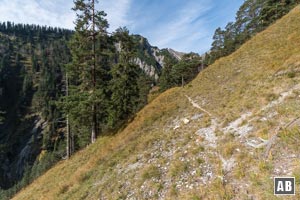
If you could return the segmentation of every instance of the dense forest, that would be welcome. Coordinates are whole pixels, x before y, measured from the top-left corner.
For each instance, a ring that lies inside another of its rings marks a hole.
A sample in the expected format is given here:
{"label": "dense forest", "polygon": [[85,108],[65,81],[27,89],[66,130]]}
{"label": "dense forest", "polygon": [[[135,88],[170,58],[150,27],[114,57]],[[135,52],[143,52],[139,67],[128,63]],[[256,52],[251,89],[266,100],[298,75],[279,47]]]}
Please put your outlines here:
{"label": "dense forest", "polygon": [[[53,102],[59,99],[62,94],[61,90],[63,77],[61,73],[65,64],[69,62],[71,57],[66,43],[74,32],[68,30],[43,26],[16,24],[8,22],[0,24],[0,89],[1,93],[0,104],[1,115],[0,136],[0,161],[2,164],[0,170],[0,187],[6,189],[12,186],[22,178],[32,166],[35,166],[36,170],[32,173],[31,177],[37,177],[43,171],[50,166],[56,155],[42,154],[46,157],[40,157],[39,162],[36,162],[36,158],[41,152],[45,152],[49,149],[57,151],[60,141],[61,132],[57,131],[61,125],[54,123],[47,123],[55,120],[60,114]],[[42,127],[44,131],[42,136],[41,132]]]}
{"label": "dense forest", "polygon": [[[97,108],[100,108],[98,100],[101,104],[101,118],[97,119],[97,135],[113,133],[130,119],[141,107],[147,103],[147,96],[154,79],[143,72],[136,64],[130,64],[129,60],[135,53],[133,47],[137,46],[126,29],[121,29],[112,35],[106,34],[95,42],[96,48],[102,48],[101,52],[96,49],[99,60],[95,61],[102,64],[101,69],[97,69],[97,78],[101,76],[101,95],[93,97],[88,96],[92,93],[90,89],[85,90],[83,85],[90,80],[86,79],[81,81],[77,78],[85,75],[89,76],[89,67],[82,68],[82,74],[75,74],[81,72],[73,67],[77,66],[74,52],[77,48],[72,47],[76,42],[76,32],[63,29],[42,26],[8,23],[1,23],[0,30],[0,62],[0,108],[1,112],[0,137],[0,160],[2,164],[0,170],[0,184],[1,188],[10,190],[1,191],[6,197],[11,195],[40,175],[58,161],[65,158],[76,151],[91,143],[89,132],[90,128],[88,113],[92,112],[87,108],[93,103],[91,99],[97,101]],[[122,42],[126,43],[128,50],[117,50],[116,44]],[[67,155],[66,143],[71,137],[72,146]],[[67,125],[71,133],[67,135]]]}

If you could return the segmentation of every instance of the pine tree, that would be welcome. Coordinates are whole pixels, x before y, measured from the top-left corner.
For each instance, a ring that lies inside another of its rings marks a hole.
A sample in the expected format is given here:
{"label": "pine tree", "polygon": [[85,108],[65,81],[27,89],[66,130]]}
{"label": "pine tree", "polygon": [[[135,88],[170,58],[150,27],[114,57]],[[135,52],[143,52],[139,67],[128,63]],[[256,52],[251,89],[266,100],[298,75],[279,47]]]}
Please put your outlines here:
{"label": "pine tree", "polygon": [[134,51],[134,43],[132,39],[129,34],[129,31],[125,28],[119,28],[114,35],[116,39],[120,44],[119,54],[118,59],[118,63],[114,65],[111,71],[112,77],[110,84],[110,88],[112,92],[111,98],[111,102],[109,114],[109,125],[115,128],[122,124],[129,117],[135,112],[138,106],[139,100],[139,90],[138,86],[139,72],[139,67],[133,63]]}
{"label": "pine tree", "polygon": [[288,12],[292,8],[300,2],[299,0],[245,0],[241,7],[239,9],[236,15],[236,21],[228,23],[224,31],[220,28],[216,29],[215,33],[213,37],[213,41],[210,54],[205,61],[210,64],[220,57],[228,55],[233,52],[254,35],[259,32],[265,29],[265,28]]}
{"label": "pine tree", "polygon": [[175,84],[173,76],[171,75],[172,69],[172,67],[177,63],[172,59],[171,59],[168,57],[166,57],[164,61],[164,68],[162,69],[162,73],[160,77],[159,82],[160,90],[163,91],[164,91],[174,86],[175,86]]}
{"label": "pine tree", "polygon": [[263,27],[267,27],[268,25],[272,23],[276,20],[284,15],[289,12],[290,9],[294,6],[300,3],[300,1],[298,0],[279,0],[281,1],[275,0],[265,0],[261,9],[260,15],[260,19],[262,22]]}
{"label": "pine tree", "polygon": [[211,55],[213,60],[214,60],[222,56],[222,52],[224,48],[224,32],[220,27],[218,28],[217,28],[215,32],[213,37],[213,41],[211,49]]}
{"label": "pine tree", "polygon": [[106,29],[108,28],[108,21],[103,18],[107,15],[102,11],[98,11],[94,8],[98,0],[75,0],[75,5],[73,9],[77,14],[75,33],[70,44],[70,47],[73,60],[71,64],[69,65],[67,70],[70,77],[69,104],[68,114],[78,126],[83,125],[85,128],[89,123],[88,127],[91,131],[91,143],[95,142],[96,138],[99,133],[99,122],[103,114],[103,104],[105,96],[105,85],[102,81],[105,75],[105,68],[103,60],[106,56],[104,51],[105,47],[105,41],[107,37]]}
{"label": "pine tree", "polygon": [[180,62],[172,67],[171,75],[174,83],[175,85],[173,86],[183,86],[195,78],[195,77],[198,73],[198,68],[201,64],[201,58],[199,57],[194,53],[188,53],[190,54],[185,54]]}

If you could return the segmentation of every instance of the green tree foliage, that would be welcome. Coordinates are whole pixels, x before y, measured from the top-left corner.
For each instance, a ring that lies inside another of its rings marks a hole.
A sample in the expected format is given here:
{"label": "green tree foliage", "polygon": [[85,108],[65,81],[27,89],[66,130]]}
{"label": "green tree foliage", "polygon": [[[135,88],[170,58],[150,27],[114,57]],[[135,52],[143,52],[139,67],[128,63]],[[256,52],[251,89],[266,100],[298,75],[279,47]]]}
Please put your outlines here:
{"label": "green tree foliage", "polygon": [[[62,141],[61,132],[62,125],[54,122],[61,114],[52,102],[57,100],[61,94],[61,67],[68,62],[70,57],[67,52],[66,41],[73,32],[62,29],[32,25],[15,24],[10,22],[6,23],[0,23],[0,122],[0,147],[5,144],[5,148],[0,150],[0,163],[4,166],[0,170],[0,187],[6,189],[11,187],[11,189],[4,192],[0,192],[0,199],[7,199],[22,187],[28,183],[29,178],[31,182],[33,178],[30,172],[34,162],[39,162],[37,171],[43,172],[42,166],[46,163],[50,163],[49,167],[54,163],[44,159],[40,161],[36,159],[42,148],[47,152],[51,152],[56,158],[55,162],[63,158],[60,154]],[[30,139],[32,147],[30,154],[24,161],[24,166],[20,166],[16,173],[16,169],[20,153]],[[34,127],[40,118],[48,122],[41,135],[41,127],[35,129]],[[25,174],[24,180],[20,182],[22,177],[22,173]],[[43,139],[39,138],[43,135]]]}
{"label": "green tree foliage", "polygon": [[112,78],[110,82],[111,97],[109,113],[109,126],[114,127],[124,123],[124,121],[130,117],[137,109],[139,102],[139,89],[138,85],[139,75],[140,70],[138,66],[132,62],[135,54],[134,43],[132,39],[129,34],[129,31],[125,28],[119,28],[114,35],[115,39],[119,42],[120,48],[118,54],[118,62],[112,67],[111,72]]}
{"label": "green tree foliage", "polygon": [[153,80],[140,69],[139,72],[140,70],[138,81],[138,86],[139,96],[138,103],[136,107],[136,111],[138,111],[144,107],[148,102],[148,95],[150,90],[153,85]]}
{"label": "green tree foliage", "polygon": [[172,60],[166,59],[165,66],[160,77],[159,82],[160,89],[163,91],[169,88],[177,86],[183,86],[195,78],[199,71],[199,69],[202,63],[201,57],[200,56],[194,53],[188,53],[190,54],[185,54],[179,62],[175,64]]}
{"label": "green tree foliage", "polygon": [[32,69],[32,73],[34,73],[39,72],[39,68],[38,63],[36,56],[34,52],[31,52],[32,56],[31,54],[31,59],[32,67],[31,65]]}
{"label": "green tree foliage", "polygon": [[68,96],[64,97],[63,106],[65,113],[69,120],[71,131],[76,137],[75,146],[80,148],[86,145],[90,142],[94,142],[97,135],[99,135],[109,129],[117,130],[121,126],[139,109],[147,103],[147,95],[150,89],[150,81],[134,62],[134,59],[137,55],[135,37],[130,35],[126,28],[119,28],[113,35],[109,36],[106,31],[108,27],[108,23],[105,18],[106,14],[102,11],[96,11],[94,6],[97,1],[89,0],[77,0],[74,9],[77,13],[75,33],[70,43],[70,47],[72,56],[72,62],[67,65],[67,72],[69,80]]}
{"label": "green tree foliage", "polygon": [[163,91],[164,91],[176,85],[175,82],[174,77],[172,75],[172,70],[173,66],[177,64],[177,62],[173,59],[168,58],[170,57],[166,57],[164,61],[165,61],[163,70],[162,71],[159,81],[160,90]]}
{"label": "green tree foliage", "polygon": [[220,28],[216,29],[213,37],[213,41],[210,54],[206,58],[204,62],[210,64],[216,60],[221,57],[226,56],[233,52],[237,49],[245,42],[254,35],[259,32],[263,30],[268,26],[281,17],[289,12],[295,5],[299,4],[300,0],[246,0],[239,9],[236,14],[236,21],[228,23],[224,30]]}
{"label": "green tree foliage", "polygon": [[264,26],[265,27],[277,20],[279,18],[288,13],[295,5],[300,3],[300,1],[298,0],[279,0],[281,1],[275,0],[266,0],[268,1],[264,1],[263,4],[260,14],[260,19],[263,27]]}
{"label": "green tree foliage", "polygon": [[108,27],[108,22],[104,17],[107,15],[102,11],[97,11],[95,8],[96,1],[92,0],[77,0],[73,9],[77,14],[75,33],[70,44],[71,53],[73,59],[72,64],[68,65],[67,73],[70,75],[70,84],[67,111],[76,128],[85,132],[81,134],[86,134],[85,130],[89,130],[91,133],[91,142],[94,142],[99,132],[99,124],[102,124],[104,119],[105,113],[102,108],[105,107],[105,77],[107,73],[107,61],[107,35],[106,30]]}
{"label": "green tree foliage", "polygon": [[[138,45],[134,42],[135,36],[130,35],[127,29],[119,29],[111,36],[106,33],[108,24],[105,18],[106,13],[93,9],[96,1],[88,0],[77,0],[74,9],[77,14],[76,27],[75,32],[57,28],[32,25],[15,24],[10,22],[0,24],[0,89],[2,93],[0,100],[0,132],[6,132],[0,136],[0,146],[5,143],[5,147],[0,150],[11,153],[1,153],[0,160],[8,170],[0,169],[0,188],[12,188],[4,192],[0,190],[0,199],[7,199],[66,155],[66,117],[68,114],[74,143],[74,151],[82,148],[91,142],[91,133],[93,132],[99,135],[107,130],[116,130],[126,123],[140,109],[147,103],[147,96],[153,82],[139,67],[134,64],[134,59],[138,54],[135,50]],[[16,176],[14,163],[17,163],[21,151],[28,143],[31,147],[30,155]],[[66,74],[68,74],[69,91],[69,95],[66,95]],[[116,48],[116,44],[120,44],[120,51]],[[20,181],[23,173],[24,179]]]}

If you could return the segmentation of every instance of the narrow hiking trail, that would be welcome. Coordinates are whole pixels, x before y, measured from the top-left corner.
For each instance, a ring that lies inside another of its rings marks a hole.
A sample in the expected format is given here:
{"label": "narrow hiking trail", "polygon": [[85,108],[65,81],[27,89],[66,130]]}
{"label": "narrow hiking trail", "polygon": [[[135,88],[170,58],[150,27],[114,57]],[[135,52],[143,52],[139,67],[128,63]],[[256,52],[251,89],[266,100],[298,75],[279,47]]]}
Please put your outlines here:
{"label": "narrow hiking trail", "polygon": [[[270,130],[271,132],[269,138],[265,139],[261,137],[251,134],[258,130],[254,122],[259,121],[265,122],[269,120],[278,115],[275,108],[284,102],[296,92],[300,90],[300,84],[298,84],[282,92],[278,96],[278,98],[272,101],[258,109],[258,111],[254,112],[249,111],[241,114],[240,117],[229,123],[224,127],[222,127],[223,123],[215,116],[209,111],[201,106],[189,96],[185,95],[186,97],[193,107],[199,110],[210,117],[211,122],[208,127],[201,127],[195,134],[204,138],[207,146],[217,149],[219,143],[226,135],[233,134],[236,141],[244,146],[249,154],[254,154],[255,149],[265,148],[262,154],[262,159],[268,159],[271,149],[274,145],[280,131],[289,128],[299,120],[299,117],[295,119],[292,119],[288,122],[280,122],[274,130]],[[224,171],[228,172],[233,169],[236,163],[235,162],[234,153],[230,158],[226,159],[219,153],[215,152],[221,161]],[[216,136],[217,131],[221,131],[224,135]]]}
{"label": "narrow hiking trail", "polygon": [[189,101],[192,105],[194,107],[200,110],[205,113],[209,116],[211,121],[210,126],[202,128],[201,128],[195,133],[198,135],[204,137],[207,142],[208,140],[208,145],[214,148],[216,148],[218,139],[215,134],[218,129],[219,129],[220,125],[219,120],[212,114],[210,112],[203,108],[190,97],[186,95],[185,95]]}
{"label": "narrow hiking trail", "polygon": [[[276,111],[273,111],[275,107],[281,104],[295,92],[300,90],[300,84],[298,84],[285,91],[280,93],[278,99],[271,101],[266,105],[261,107],[258,111],[254,113],[250,111],[244,113],[240,115],[240,117],[233,121],[229,123],[224,127],[222,127],[222,122],[215,116],[210,112],[201,106],[190,97],[187,95],[185,95],[194,108],[196,108],[200,110],[211,118],[211,126],[199,129],[196,134],[204,136],[211,146],[215,147],[218,139],[215,135],[217,130],[221,131],[226,134],[233,134],[237,137],[240,138],[240,142],[245,145],[254,149],[261,148],[265,146],[270,146],[269,144],[272,139],[272,144],[274,139],[272,136],[270,139],[264,139],[260,137],[254,137],[248,138],[248,134],[255,132],[255,127],[250,123],[256,120],[266,121],[277,115]],[[273,135],[276,135],[281,128],[286,126],[286,124],[282,123],[278,125],[278,126]]]}

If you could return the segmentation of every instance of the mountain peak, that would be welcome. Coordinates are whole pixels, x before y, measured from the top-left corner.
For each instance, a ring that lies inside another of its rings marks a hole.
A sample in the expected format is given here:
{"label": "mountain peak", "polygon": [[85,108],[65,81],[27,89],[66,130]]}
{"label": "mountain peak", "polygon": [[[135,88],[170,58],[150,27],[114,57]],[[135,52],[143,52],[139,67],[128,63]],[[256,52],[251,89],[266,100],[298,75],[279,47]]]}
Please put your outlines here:
{"label": "mountain peak", "polygon": [[172,54],[176,59],[180,61],[182,58],[186,53],[176,51],[170,48],[167,48],[168,52]]}

